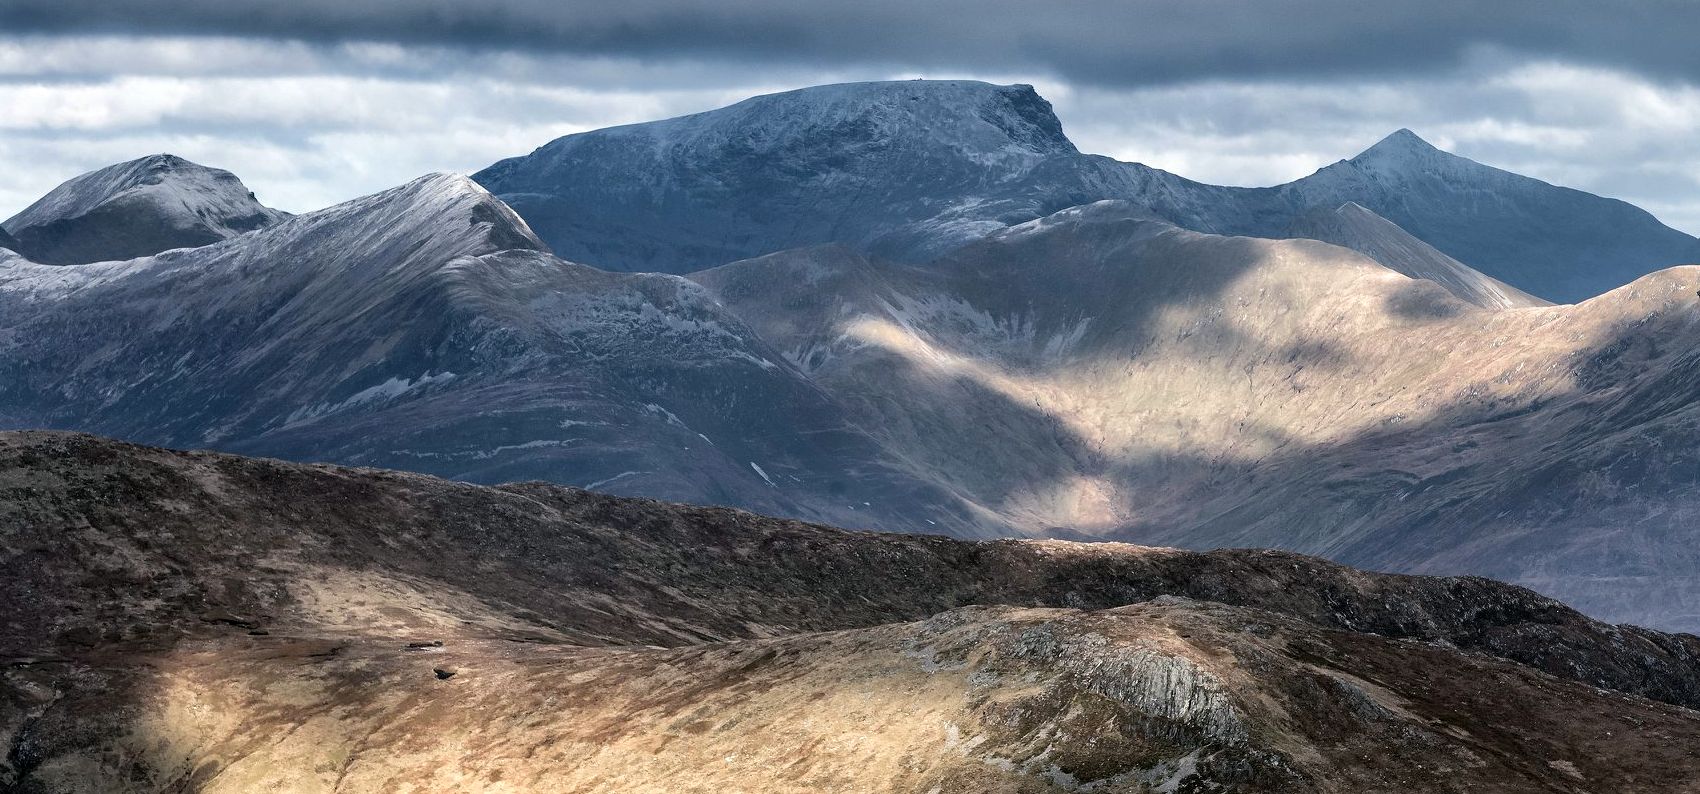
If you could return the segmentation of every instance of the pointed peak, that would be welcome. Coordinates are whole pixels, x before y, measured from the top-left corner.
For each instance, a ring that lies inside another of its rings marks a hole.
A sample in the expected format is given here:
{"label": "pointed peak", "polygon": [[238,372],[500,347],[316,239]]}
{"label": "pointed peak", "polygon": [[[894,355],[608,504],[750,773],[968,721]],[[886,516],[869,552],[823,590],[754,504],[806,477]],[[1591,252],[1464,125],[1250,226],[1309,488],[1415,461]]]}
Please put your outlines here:
{"label": "pointed peak", "polygon": [[1409,128],[1400,128],[1384,138],[1380,143],[1397,143],[1398,145],[1415,146],[1427,148],[1433,148],[1429,143]]}
{"label": "pointed peak", "polygon": [[409,192],[445,194],[458,194],[476,198],[493,197],[490,192],[467,175],[455,172],[441,171],[426,174],[404,184],[395,190],[399,192]]}
{"label": "pointed peak", "polygon": [[1385,137],[1353,159],[1354,162],[1370,159],[1387,160],[1420,158],[1447,154],[1407,128],[1401,128]]}

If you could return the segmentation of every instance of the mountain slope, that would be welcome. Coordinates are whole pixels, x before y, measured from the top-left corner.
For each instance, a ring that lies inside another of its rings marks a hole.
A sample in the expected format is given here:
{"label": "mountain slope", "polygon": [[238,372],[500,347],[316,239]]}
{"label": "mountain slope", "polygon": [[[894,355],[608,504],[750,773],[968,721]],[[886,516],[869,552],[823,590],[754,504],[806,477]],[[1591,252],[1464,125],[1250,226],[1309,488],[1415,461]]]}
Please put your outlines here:
{"label": "mountain slope", "polygon": [[206,246],[280,221],[288,215],[262,206],[236,176],[226,171],[205,167],[171,155],[156,155],[103,168],[71,179],[4,223],[5,230],[17,240],[16,251],[39,263],[60,265],[122,260],[151,255],[170,249]]}
{"label": "mountain slope", "polygon": [[22,791],[135,790],[654,790],[753,788],[778,791],[1145,791],[1162,788],[1302,792],[1670,790],[1693,779],[1700,722],[1684,704],[1700,703],[1699,638],[1601,624],[1527,591],[1480,579],[1436,579],[1367,573],[1289,554],[1240,550],[1202,554],[1116,545],[1005,541],[991,543],[847,532],[724,510],[631,500],[536,484],[483,488],[412,475],[149,449],[78,435],[0,433],[0,557],[16,575],[0,579],[10,609],[0,621],[0,729],[8,748],[0,782]]}
{"label": "mountain slope", "polygon": [[1319,240],[1357,251],[1404,275],[1433,282],[1445,288],[1459,299],[1483,308],[1500,309],[1551,305],[1500,281],[1487,276],[1442,253],[1355,202],[1348,202],[1334,209],[1318,208],[1297,218],[1289,228],[1287,236]]}
{"label": "mountain slope", "polygon": [[892,470],[874,440],[843,421],[841,409],[693,283],[673,276],[613,274],[555,259],[511,210],[465,177],[438,174],[371,197],[288,220],[224,244],[129,261],[64,268],[13,260],[0,266],[0,417],[9,426],[75,428],[145,441],[307,459],[402,467],[476,481],[548,479],[658,497],[727,504],[841,523],[978,534],[988,531],[949,497]]}
{"label": "mountain slope", "polygon": [[997,86],[967,81],[907,81],[823,86],[759,97],[716,111],[568,136],[479,172],[474,177],[511,204],[561,255],[604,268],[681,273],[796,247],[833,243],[907,262],[923,262],[993,231],[1097,200],[1120,199],[1144,206],[1166,220],[1200,232],[1279,237],[1313,208],[1358,203],[1467,266],[1543,299],[1570,302],[1597,295],[1665,266],[1700,261],[1700,242],[1626,203],[1554,186],[1441,152],[1404,129],[1361,154],[1289,184],[1270,188],[1232,188],[1197,183],[1154,168],[1078,153],[1047,103],[1028,86]]}
{"label": "mountain slope", "polygon": [[1310,241],[1206,236],[1151,219],[1144,208],[1105,201],[1000,232],[923,267],[871,261],[843,248],[779,254],[693,275],[849,411],[917,478],[934,481],[1025,533],[1097,536],[1192,547],[1273,546],[1382,569],[1478,574],[1524,583],[1613,619],[1692,629],[1700,610],[1686,528],[1700,515],[1700,469],[1693,452],[1700,440],[1700,313],[1692,298],[1697,269],[1674,268],[1582,305],[1489,311],[1462,302],[1436,284],[1407,278],[1351,251]]}

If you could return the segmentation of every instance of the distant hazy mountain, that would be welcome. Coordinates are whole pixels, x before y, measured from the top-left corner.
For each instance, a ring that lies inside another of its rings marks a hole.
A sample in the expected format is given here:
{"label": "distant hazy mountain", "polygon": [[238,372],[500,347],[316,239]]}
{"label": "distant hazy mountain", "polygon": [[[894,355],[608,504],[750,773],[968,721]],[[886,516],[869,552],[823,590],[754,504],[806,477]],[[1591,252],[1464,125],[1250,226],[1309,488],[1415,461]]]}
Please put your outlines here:
{"label": "distant hazy mountain", "polygon": [[919,263],[1003,227],[1100,199],[1130,200],[1183,227],[1214,233],[1283,236],[1299,215],[1355,201],[1478,271],[1545,299],[1569,302],[1601,293],[1665,266],[1700,261],[1700,242],[1626,203],[1549,185],[1438,151],[1404,129],[1357,156],[1275,189],[1206,186],[1150,167],[1081,154],[1066,137],[1049,105],[1028,86],[997,86],[965,81],[908,81],[824,86],[759,97],[719,110],[668,120],[565,136],[528,155],[499,162],[474,177],[510,203],[563,256],[610,269],[682,272],[800,246],[837,242],[861,251]]}
{"label": "distant hazy mountain", "polygon": [[103,168],[71,179],[4,223],[4,228],[16,241],[16,246],[1,244],[43,264],[77,264],[128,259],[158,253],[169,249],[204,246],[281,221],[287,214],[262,206],[236,176],[226,171],[205,167],[174,156],[161,154]]}
{"label": "distant hazy mountain", "polygon": [[697,286],[676,276],[613,274],[555,259],[511,210],[465,177],[440,175],[322,211],[306,214],[214,246],[71,268],[0,259],[0,418],[7,427],[77,428],[163,444],[406,468],[482,482],[546,479],[625,493],[724,504],[854,525],[976,534],[987,530],[944,495],[889,468],[872,438],[845,423],[839,407]]}

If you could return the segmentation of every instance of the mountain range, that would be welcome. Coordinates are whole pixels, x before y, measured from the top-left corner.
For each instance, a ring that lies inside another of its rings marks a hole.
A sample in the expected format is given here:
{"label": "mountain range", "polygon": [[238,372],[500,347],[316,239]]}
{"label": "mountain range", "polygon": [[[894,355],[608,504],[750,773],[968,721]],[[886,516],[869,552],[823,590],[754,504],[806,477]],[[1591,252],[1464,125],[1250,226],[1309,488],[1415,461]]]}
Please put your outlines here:
{"label": "mountain range", "polygon": [[[1694,285],[1697,242],[1628,205],[1515,176],[1441,152],[1402,130],[1357,157],[1280,188],[1221,188],[1079,152],[1031,87],[924,81],[830,86],[763,97],[697,116],[571,136],[468,177],[441,175],[294,218],[265,209],[229,174],[160,156],[78,177],[5,225],[17,247],[0,253],[0,426],[80,430],[153,444],[411,470],[480,483],[541,479],[621,494],[736,507],[843,526],[977,538],[1023,536],[1288,549],[1388,571],[1491,575],[1561,598],[1598,617],[1677,629],[1700,628],[1700,563],[1684,531],[1700,513],[1700,343]],[[87,265],[30,252],[37,244],[87,252],[116,239],[147,244]],[[218,239],[196,247],[177,233],[190,227]]]}
{"label": "mountain range", "polygon": [[1408,130],[1399,130],[1364,152],[1289,184],[1264,189],[1204,185],[1152,167],[1081,153],[1067,137],[1048,103],[1027,85],[995,86],[969,81],[903,81],[814,87],[751,99],[723,109],[678,118],[570,135],[476,173],[474,177],[516,209],[560,256],[610,270],[684,273],[789,248],[837,242],[863,253],[920,263],[993,231],[1105,198],[1130,201],[1183,228],[1218,234],[1282,237],[1306,214],[1355,202],[1472,268],[1546,300],[1568,303],[1597,295],[1664,266],[1700,262],[1700,242],[1626,203],[1544,183],[1439,151]]}

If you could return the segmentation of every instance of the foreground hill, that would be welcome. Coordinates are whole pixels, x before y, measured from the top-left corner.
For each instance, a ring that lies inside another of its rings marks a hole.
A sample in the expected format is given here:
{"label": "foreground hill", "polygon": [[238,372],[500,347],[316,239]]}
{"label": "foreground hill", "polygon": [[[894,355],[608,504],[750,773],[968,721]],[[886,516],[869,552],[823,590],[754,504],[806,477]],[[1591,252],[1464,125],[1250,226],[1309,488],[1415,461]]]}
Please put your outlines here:
{"label": "foreground hill", "polygon": [[1542,299],[1569,303],[1597,295],[1665,266],[1700,262],[1700,240],[1668,227],[1630,204],[1540,182],[1440,151],[1408,130],[1400,130],[1362,153],[1294,182],[1266,189],[1205,185],[1148,166],[1079,153],[1048,104],[1031,86],[920,80],[820,86],[753,98],[722,109],[673,119],[569,135],[480,171],[475,178],[512,205],[561,256],[610,269],[682,273],[797,247],[839,242],[865,254],[921,263],[997,230],[1104,198],[1130,201],[1183,228],[1210,233],[1282,237],[1305,215],[1355,201],[1448,257]]}
{"label": "foreground hill", "polygon": [[731,511],[625,499],[537,484],[484,488],[411,475],[142,448],[78,434],[0,434],[0,563],[0,594],[12,607],[0,620],[0,731],[9,746],[0,782],[20,791],[480,790],[1061,791],[1674,791],[1698,778],[1700,639],[1601,624],[1528,591],[1480,579],[1437,579],[1366,573],[1295,555],[1256,551],[1188,552],[1117,545],[1027,541],[980,542],[847,532]]}
{"label": "foreground hill", "polygon": [[279,222],[288,214],[262,206],[242,182],[230,172],[202,166],[172,155],[156,155],[103,168],[69,180],[3,224],[5,231],[15,238],[16,245],[1,244],[39,263],[64,265],[128,259],[152,255],[169,249],[200,247]]}

